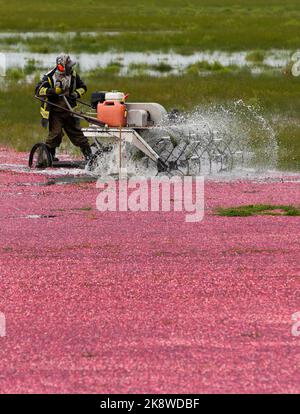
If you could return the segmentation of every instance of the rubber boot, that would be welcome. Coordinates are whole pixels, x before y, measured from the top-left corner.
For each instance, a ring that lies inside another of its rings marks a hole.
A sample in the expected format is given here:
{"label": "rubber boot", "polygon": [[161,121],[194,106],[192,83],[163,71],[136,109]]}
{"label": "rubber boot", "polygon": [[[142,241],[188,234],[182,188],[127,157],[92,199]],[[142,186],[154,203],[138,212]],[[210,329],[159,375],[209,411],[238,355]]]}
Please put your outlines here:
{"label": "rubber boot", "polygon": [[92,156],[92,152],[90,146],[85,146],[80,148],[83,155],[86,161],[88,162]]}
{"label": "rubber boot", "polygon": [[49,151],[52,157],[52,159],[54,162],[58,162],[60,160],[56,157],[55,156],[56,152],[56,148],[49,148],[48,146],[49,150]]}

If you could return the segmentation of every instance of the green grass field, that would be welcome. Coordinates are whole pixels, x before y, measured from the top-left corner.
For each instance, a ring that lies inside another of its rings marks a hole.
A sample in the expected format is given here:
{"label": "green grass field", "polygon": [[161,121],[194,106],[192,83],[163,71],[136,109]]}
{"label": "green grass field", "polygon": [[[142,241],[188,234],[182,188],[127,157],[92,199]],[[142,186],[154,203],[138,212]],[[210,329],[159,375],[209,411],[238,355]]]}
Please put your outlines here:
{"label": "green grass field", "polygon": [[221,216],[232,217],[247,217],[255,215],[275,215],[296,216],[300,216],[300,208],[295,206],[287,205],[270,205],[259,204],[255,205],[244,205],[235,207],[225,208],[217,208],[217,214]]}
{"label": "green grass field", "polygon": [[[252,0],[188,0],[116,0],[112,3],[101,0],[75,0],[71,2],[29,0],[25,1],[15,0],[0,0],[0,31],[74,31],[79,33],[83,31],[96,31],[100,34],[94,38],[87,38],[79,34],[76,39],[62,41],[62,47],[66,47],[71,51],[98,51],[111,49],[128,50],[174,50],[185,53],[203,49],[236,50],[282,48],[297,49],[300,42],[300,15],[299,0],[270,0],[266,1]],[[31,51],[43,52],[55,50],[58,46],[41,38],[28,41]],[[119,32],[114,36],[105,35],[106,31]],[[16,39],[11,39],[7,41],[15,43]]]}

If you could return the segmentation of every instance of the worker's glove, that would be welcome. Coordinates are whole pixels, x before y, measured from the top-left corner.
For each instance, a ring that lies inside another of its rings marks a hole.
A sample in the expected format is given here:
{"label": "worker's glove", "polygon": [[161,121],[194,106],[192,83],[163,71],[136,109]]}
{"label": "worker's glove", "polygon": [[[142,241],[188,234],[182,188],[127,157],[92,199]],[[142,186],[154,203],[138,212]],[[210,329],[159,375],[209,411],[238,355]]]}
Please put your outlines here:
{"label": "worker's glove", "polygon": [[62,94],[63,90],[63,85],[62,81],[57,81],[55,84],[55,94],[59,95]]}

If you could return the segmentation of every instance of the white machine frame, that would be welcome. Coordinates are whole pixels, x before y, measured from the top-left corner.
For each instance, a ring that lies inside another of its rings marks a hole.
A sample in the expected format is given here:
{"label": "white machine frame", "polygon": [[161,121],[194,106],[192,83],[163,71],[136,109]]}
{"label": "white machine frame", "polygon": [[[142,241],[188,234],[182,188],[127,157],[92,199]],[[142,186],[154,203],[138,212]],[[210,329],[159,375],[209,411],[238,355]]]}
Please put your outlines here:
{"label": "white machine frame", "polygon": [[[100,140],[110,139],[114,139],[117,143],[121,137],[122,142],[126,142],[134,146],[140,150],[153,161],[157,163],[160,158],[159,156],[152,148],[141,136],[136,129],[126,127],[120,128],[105,127],[101,128],[96,126],[91,125],[87,128],[82,128],[83,134],[88,138],[92,138],[98,150],[102,148]],[[144,130],[151,129],[151,127],[147,128],[139,128],[139,130],[144,129]]]}
{"label": "white machine frame", "polygon": [[[102,141],[112,140],[117,143],[119,141],[120,161],[121,165],[122,152],[126,151],[125,143],[128,143],[134,146],[142,152],[154,162],[163,165],[163,162],[160,157],[156,152],[143,138],[140,133],[140,131],[150,130],[161,123],[163,119],[167,114],[167,112],[163,106],[157,103],[126,103],[126,108],[129,114],[131,110],[141,110],[146,111],[149,115],[149,122],[147,126],[140,127],[142,126],[112,127],[102,127],[91,123],[88,128],[82,128],[82,131],[87,138],[93,139],[95,145],[99,151],[102,147]],[[96,113],[89,113],[89,115],[96,116]]]}

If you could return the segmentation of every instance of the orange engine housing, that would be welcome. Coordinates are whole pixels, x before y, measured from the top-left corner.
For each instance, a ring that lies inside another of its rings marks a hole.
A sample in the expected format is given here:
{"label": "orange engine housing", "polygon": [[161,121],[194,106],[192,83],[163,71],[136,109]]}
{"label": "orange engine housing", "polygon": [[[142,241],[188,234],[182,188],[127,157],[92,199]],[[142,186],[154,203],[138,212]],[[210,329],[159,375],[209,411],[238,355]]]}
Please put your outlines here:
{"label": "orange engine housing", "polygon": [[127,125],[127,112],[125,103],[115,100],[108,100],[101,103],[99,102],[97,106],[97,119],[111,127],[123,127]]}

